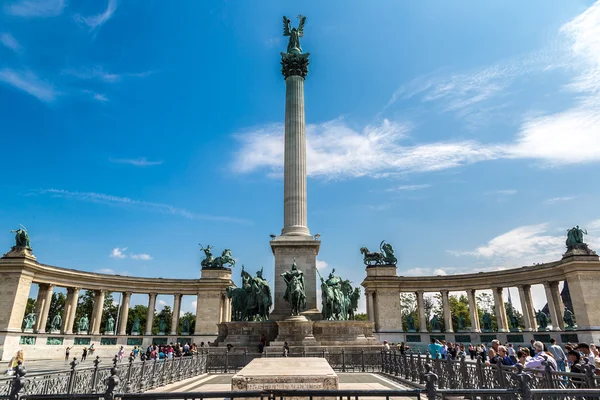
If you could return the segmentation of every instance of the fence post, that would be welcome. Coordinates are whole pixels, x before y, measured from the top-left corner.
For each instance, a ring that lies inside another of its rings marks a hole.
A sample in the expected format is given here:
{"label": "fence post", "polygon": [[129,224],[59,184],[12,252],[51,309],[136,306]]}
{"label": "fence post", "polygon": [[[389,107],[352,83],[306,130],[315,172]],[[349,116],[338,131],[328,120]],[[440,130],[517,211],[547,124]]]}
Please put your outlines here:
{"label": "fence post", "polygon": [[306,351],[304,347],[302,350],[302,357],[306,357]]}
{"label": "fence post", "polygon": [[585,374],[586,378],[587,387],[590,389],[594,389],[596,385],[595,384],[595,366],[589,364],[589,360],[587,356],[584,359],[584,364],[582,368]]}
{"label": "fence post", "polygon": [[141,363],[139,379],[138,378],[138,383],[136,387],[136,392],[142,392],[145,390],[144,385],[145,387],[144,375],[145,371],[146,359],[143,359]]}
{"label": "fence post", "polygon": [[224,373],[228,373],[228,369],[229,355],[229,349],[227,349],[225,353],[225,358]]}
{"label": "fence post", "polygon": [[326,353],[325,355],[326,351],[324,350],[322,350],[322,357],[325,358],[326,358]]}
{"label": "fence post", "polygon": [[182,365],[183,357],[182,353],[179,357],[178,369],[177,380],[177,381],[182,380]]}
{"label": "fence post", "polygon": [[345,361],[345,351],[343,348],[341,351],[342,370],[342,372],[346,372]]}
{"label": "fence post", "polygon": [[361,372],[365,372],[365,365],[364,350],[361,350]]}
{"label": "fence post", "polygon": [[243,363],[245,367],[246,366],[248,362],[247,361],[247,353],[248,355],[247,349],[244,349],[244,359]]}
{"label": "fence post", "polygon": [[105,400],[114,400],[115,396],[114,390],[118,387],[119,383],[119,378],[117,374],[117,368],[112,366],[111,371],[111,375],[107,378],[106,378],[104,382],[107,386],[106,390],[103,396]]}
{"label": "fence post", "polygon": [[532,376],[528,374],[523,372],[524,368],[522,364],[518,363],[517,362],[516,366],[518,373],[512,373],[513,380],[514,378],[518,385],[520,392],[522,400],[532,400],[532,394],[531,390],[530,383],[532,379]]}
{"label": "fence post", "polygon": [[155,388],[156,386],[157,381],[156,372],[157,364],[157,360],[155,357],[153,360],[152,371],[152,375],[150,383],[151,383],[151,388]]}
{"label": "fence post", "polygon": [[466,356],[464,353],[461,357],[460,364],[460,373],[461,379],[457,379],[457,388],[461,388],[461,383],[459,382],[462,382],[462,388],[466,388],[468,387],[467,383],[469,382],[468,371],[466,364]]}
{"label": "fence post", "polygon": [[118,357],[119,356],[115,355],[112,361],[113,361],[113,367],[115,367],[116,368],[118,364]]}
{"label": "fence post", "polygon": [[438,376],[432,372],[432,368],[431,364],[425,364],[424,369],[425,367],[425,373],[423,373],[421,377],[421,381],[425,383],[426,389],[427,398],[430,400],[437,400],[437,384]]}
{"label": "fence post", "polygon": [[92,376],[90,393],[96,393],[97,382],[98,368],[98,367],[101,362],[100,357],[96,355],[96,359],[93,362],[94,366],[94,370]]}
{"label": "fence post", "polygon": [[547,388],[550,389],[554,389],[555,387],[553,380],[552,373],[552,369],[551,364],[548,360],[548,356],[544,355],[542,356],[545,360],[546,361],[542,361],[542,365],[544,365],[544,375],[547,382]]}
{"label": "fence post", "polygon": [[22,361],[18,361],[18,363],[15,369],[15,375],[11,383],[9,397],[10,400],[16,400],[20,399],[21,395],[21,391],[25,388],[25,380],[24,376],[25,376],[27,372],[25,368],[22,364]]}
{"label": "fence post", "polygon": [[75,379],[76,371],[76,367],[78,364],[77,358],[75,356],[70,364],[71,368],[67,389],[67,394],[72,394],[73,392],[73,388]]}
{"label": "fence post", "polygon": [[134,358],[131,354],[129,357],[129,362],[127,374],[126,380],[127,379],[125,387],[125,393],[130,393],[131,391],[131,377],[132,369]]}
{"label": "fence post", "polygon": [[[503,372],[502,363],[502,359],[498,358],[496,364],[498,377],[498,381],[500,388],[505,388],[507,387],[507,383]],[[551,380],[551,376],[550,374],[550,378]]]}
{"label": "fence post", "polygon": [[480,388],[487,388],[485,380],[485,376],[483,368],[486,366],[483,364],[481,356],[477,356],[476,367],[476,371],[479,382],[479,386],[478,384],[477,387],[471,389]]}

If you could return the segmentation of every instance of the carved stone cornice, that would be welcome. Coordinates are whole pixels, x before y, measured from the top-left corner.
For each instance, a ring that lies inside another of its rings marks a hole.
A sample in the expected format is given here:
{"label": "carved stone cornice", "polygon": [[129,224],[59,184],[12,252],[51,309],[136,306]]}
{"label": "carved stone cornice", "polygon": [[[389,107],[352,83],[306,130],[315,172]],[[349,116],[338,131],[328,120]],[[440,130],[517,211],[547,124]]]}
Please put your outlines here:
{"label": "carved stone cornice", "polygon": [[281,62],[282,68],[281,72],[286,79],[291,76],[299,76],[303,78],[307,76],[308,72],[309,58],[310,53],[296,54],[282,53],[281,54],[282,58]]}

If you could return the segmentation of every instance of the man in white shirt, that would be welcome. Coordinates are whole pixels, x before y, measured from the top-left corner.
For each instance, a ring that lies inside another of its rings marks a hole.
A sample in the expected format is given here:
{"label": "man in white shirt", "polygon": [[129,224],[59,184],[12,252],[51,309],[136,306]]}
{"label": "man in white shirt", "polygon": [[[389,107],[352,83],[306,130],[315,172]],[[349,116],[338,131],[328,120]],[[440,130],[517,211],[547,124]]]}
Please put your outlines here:
{"label": "man in white shirt", "polygon": [[383,345],[385,351],[388,352],[390,351],[390,346],[386,340],[384,340]]}
{"label": "man in white shirt", "polygon": [[549,352],[554,356],[555,362],[556,360],[558,370],[564,372],[566,371],[566,356],[563,350],[560,346],[556,344],[556,341],[553,337],[550,341],[551,345],[549,348]]}

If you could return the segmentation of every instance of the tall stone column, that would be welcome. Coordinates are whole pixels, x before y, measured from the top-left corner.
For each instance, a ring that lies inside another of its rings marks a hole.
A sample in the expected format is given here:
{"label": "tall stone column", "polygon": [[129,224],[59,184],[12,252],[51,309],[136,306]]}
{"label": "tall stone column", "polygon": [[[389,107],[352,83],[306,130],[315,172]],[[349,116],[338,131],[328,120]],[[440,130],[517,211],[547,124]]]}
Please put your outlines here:
{"label": "tall stone column", "polygon": [[92,329],[91,334],[96,335],[100,334],[101,324],[102,319],[104,302],[105,294],[105,290],[97,290],[95,292],[93,312],[92,323]]}
{"label": "tall stone column", "polygon": [[451,310],[450,311],[449,296],[449,291],[445,290],[443,290],[442,292],[441,290],[443,308],[445,327],[445,331],[448,332],[454,332],[453,328]]}
{"label": "tall stone column", "polygon": [[155,293],[149,293],[149,298],[147,314],[145,331],[144,335],[149,336],[153,335],[152,334],[152,329],[156,302],[156,298],[157,294]]}
{"label": "tall stone column", "polygon": [[172,336],[177,335],[178,325],[179,327],[180,312],[182,295],[180,294],[175,294],[174,297],[174,301],[172,317],[171,326],[171,331],[170,333]]}
{"label": "tall stone column", "polygon": [[560,292],[559,286],[559,282],[555,281],[550,283],[550,288],[552,293],[552,297],[557,313],[557,317],[558,327],[560,330],[564,330],[565,326],[563,318],[564,306]]}
{"label": "tall stone column", "polygon": [[48,284],[43,284],[44,288],[43,293],[44,298],[42,303],[42,307],[39,318],[36,322],[36,328],[37,326],[36,333],[45,333],[48,320],[49,313],[53,292],[54,285]]}
{"label": "tall stone column", "polygon": [[400,306],[400,298],[398,289],[388,288],[377,288],[376,295],[374,300],[375,318],[375,327],[377,332],[384,333],[401,332],[403,331],[402,322],[402,316]]}
{"label": "tall stone column", "polygon": [[365,292],[366,296],[367,314],[367,316],[369,321],[374,323],[375,321],[375,315],[373,301],[373,297],[374,293],[371,291],[367,291]]}
{"label": "tall stone column", "polygon": [[[35,259],[30,250],[26,249],[13,247],[12,251],[4,255],[0,260],[0,332],[22,332],[22,326],[32,282],[33,282],[34,273],[25,269],[25,265]],[[9,354],[5,350],[5,356]]]}
{"label": "tall stone column", "polygon": [[498,287],[492,289],[494,296],[494,301],[497,320],[498,330],[500,332],[509,332],[508,325],[508,321],[504,304],[503,289],[502,287]]}
{"label": "tall stone column", "polygon": [[226,322],[226,296],[223,294],[221,294],[220,299],[220,314],[219,319],[220,317],[220,322]]}
{"label": "tall stone column", "polygon": [[80,288],[76,287],[68,287],[67,290],[67,296],[65,304],[65,314],[64,312],[62,331],[65,334],[72,334],[75,320],[79,297],[79,292]]}
{"label": "tall stone column", "polygon": [[532,301],[531,292],[531,285],[519,285],[518,288],[522,311],[523,316],[524,320],[525,331],[533,331],[537,330],[537,326],[535,318],[532,319],[532,315],[534,315],[533,305]]}
{"label": "tall stone column", "polygon": [[285,121],[284,128],[284,221],[281,235],[270,242],[275,258],[275,278],[274,309],[271,315],[274,320],[279,320],[290,316],[290,306],[284,300],[285,284],[279,276],[291,267],[292,263],[296,262],[297,268],[303,272],[305,277],[306,309],[302,314],[311,319],[320,319],[321,315],[317,307],[316,260],[321,242],[311,236],[307,224],[306,156],[306,134],[304,104],[304,81],[308,73],[309,53],[302,54],[299,50],[292,53],[281,53],[282,73],[285,79],[286,87]]}
{"label": "tall stone column", "polygon": [[419,315],[419,330],[422,334],[428,332],[427,325],[427,318],[425,313],[424,298],[424,292],[421,290],[415,292],[417,300],[417,307]]}
{"label": "tall stone column", "polygon": [[481,332],[480,325],[476,296],[476,289],[471,289],[467,290],[467,294],[468,298],[470,314],[471,324],[471,332],[476,333]]}
{"label": "tall stone column", "polygon": [[121,310],[120,310],[118,326],[118,335],[127,335],[126,331],[131,298],[132,292],[123,292],[122,295]]}
{"label": "tall stone column", "polygon": [[544,287],[548,305],[549,309],[549,314],[552,325],[552,331],[561,331],[562,314],[557,310],[556,304],[554,300],[553,295],[552,283],[548,282],[544,282]]}

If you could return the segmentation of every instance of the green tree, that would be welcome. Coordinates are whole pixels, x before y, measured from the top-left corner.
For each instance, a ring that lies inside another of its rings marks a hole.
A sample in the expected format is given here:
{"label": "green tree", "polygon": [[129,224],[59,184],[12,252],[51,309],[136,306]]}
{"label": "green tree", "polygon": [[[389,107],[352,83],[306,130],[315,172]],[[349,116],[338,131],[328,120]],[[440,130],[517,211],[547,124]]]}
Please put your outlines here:
{"label": "green tree", "polygon": [[172,310],[170,306],[165,306],[159,313],[155,315],[153,322],[153,328],[152,330],[153,334],[157,334],[159,331],[159,325],[161,318],[165,322],[166,326],[165,333],[169,333],[171,329],[172,315]]}
{"label": "green tree", "polygon": [[105,328],[109,315],[111,315],[115,321],[115,327],[117,327],[117,319],[118,305],[114,305],[114,300],[112,292],[106,292],[104,300],[100,331],[103,332]]}
{"label": "green tree", "polygon": [[466,295],[463,294],[459,296],[453,295],[449,296],[449,303],[452,317],[453,327],[456,332],[458,329],[458,319],[460,315],[465,321],[465,327],[471,325],[470,315],[469,308],[468,299]]}
{"label": "green tree", "polygon": [[[86,314],[91,324],[93,315],[92,316],[94,305],[95,291],[91,290],[87,290],[79,297],[73,329],[77,332],[78,322]],[[103,330],[110,311],[110,313],[116,321],[117,306],[113,304],[113,297],[111,292],[106,292],[103,307],[103,312],[101,322],[101,331]]]}
{"label": "green tree", "polygon": [[402,317],[402,322],[403,328],[406,332],[408,329],[408,316],[412,315],[414,320],[416,321],[418,320],[418,316],[416,312],[417,308],[416,296],[412,293],[400,293],[400,300]]}
{"label": "green tree", "polygon": [[127,333],[131,333],[132,327],[137,316],[140,321],[140,334],[144,334],[147,321],[147,315],[148,307],[144,305],[136,305],[132,308],[130,308],[128,315],[127,325],[126,329]]}
{"label": "green tree", "polygon": [[190,312],[186,312],[183,316],[179,318],[179,325],[177,331],[178,334],[182,334],[182,332],[183,322],[185,318],[189,319],[190,323],[190,333],[194,332],[196,319],[195,315]]}
{"label": "green tree", "polygon": [[29,314],[35,312],[36,300],[33,298],[28,298],[25,310],[24,317]]}
{"label": "green tree", "polygon": [[476,297],[477,303],[478,313],[480,321],[480,325],[483,330],[483,322],[482,318],[485,311],[491,315],[492,323],[492,330],[496,331],[498,329],[493,297],[491,293],[485,292],[480,292]]}
{"label": "green tree", "polygon": [[509,316],[512,312],[516,317],[518,321],[519,325],[519,327],[523,327],[524,329],[524,318],[521,312],[518,311],[511,303],[507,302],[505,302],[505,308],[508,320],[509,328],[511,327]]}
{"label": "green tree", "polygon": [[358,321],[368,321],[368,317],[366,313],[358,313],[356,314],[355,315],[355,320]]}
{"label": "green tree", "polygon": [[66,296],[62,293],[55,292],[52,294],[48,316],[45,330],[50,333],[52,321],[57,314],[60,314],[63,318],[64,307],[65,309]]}

